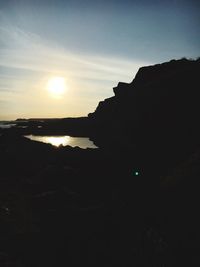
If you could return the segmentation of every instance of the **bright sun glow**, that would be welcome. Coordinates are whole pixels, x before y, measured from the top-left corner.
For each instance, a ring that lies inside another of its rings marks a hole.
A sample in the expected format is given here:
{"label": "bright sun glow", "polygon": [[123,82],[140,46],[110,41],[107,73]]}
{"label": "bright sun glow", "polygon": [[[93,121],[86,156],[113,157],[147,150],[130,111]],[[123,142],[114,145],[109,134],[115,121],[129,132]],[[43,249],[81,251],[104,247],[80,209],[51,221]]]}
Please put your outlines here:
{"label": "bright sun glow", "polygon": [[51,77],[53,78],[49,79],[47,86],[47,88],[49,92],[53,97],[58,98],[62,97],[62,96],[65,92],[67,88],[66,89],[66,85],[65,78],[63,77]]}

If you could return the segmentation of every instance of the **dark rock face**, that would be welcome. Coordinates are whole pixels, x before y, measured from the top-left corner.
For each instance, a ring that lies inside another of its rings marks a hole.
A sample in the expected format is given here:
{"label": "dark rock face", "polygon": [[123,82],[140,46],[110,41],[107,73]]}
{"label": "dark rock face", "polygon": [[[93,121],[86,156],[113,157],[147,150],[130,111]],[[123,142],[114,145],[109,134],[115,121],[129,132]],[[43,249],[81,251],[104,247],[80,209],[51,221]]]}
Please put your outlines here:
{"label": "dark rock face", "polygon": [[200,131],[198,124],[200,109],[200,105],[198,104],[200,92],[199,86],[200,68],[200,60],[194,61],[184,59],[180,60],[173,60],[166,63],[140,68],[135,78],[130,84],[120,83],[114,89],[115,96],[104,101],[100,102],[94,113],[89,115],[95,125],[91,139],[98,145],[106,147],[106,146],[121,147],[147,154],[153,152],[159,154],[163,151],[167,154],[173,151],[181,154],[183,150],[191,149],[199,143],[198,138]]}

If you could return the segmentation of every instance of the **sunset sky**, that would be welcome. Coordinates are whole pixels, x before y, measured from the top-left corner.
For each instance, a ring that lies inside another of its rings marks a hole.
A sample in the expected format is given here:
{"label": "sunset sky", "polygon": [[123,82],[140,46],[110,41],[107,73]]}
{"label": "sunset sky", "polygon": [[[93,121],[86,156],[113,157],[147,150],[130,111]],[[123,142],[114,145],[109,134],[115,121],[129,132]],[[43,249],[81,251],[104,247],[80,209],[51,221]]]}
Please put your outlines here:
{"label": "sunset sky", "polygon": [[100,0],[62,0],[47,1],[37,0],[0,0],[0,120],[7,119],[38,117],[63,117],[84,116],[93,111],[100,101],[113,95],[112,89],[120,81],[128,82],[132,81],[139,67],[183,57],[194,58],[200,57],[200,5],[199,1],[171,0],[167,1],[121,0]]}

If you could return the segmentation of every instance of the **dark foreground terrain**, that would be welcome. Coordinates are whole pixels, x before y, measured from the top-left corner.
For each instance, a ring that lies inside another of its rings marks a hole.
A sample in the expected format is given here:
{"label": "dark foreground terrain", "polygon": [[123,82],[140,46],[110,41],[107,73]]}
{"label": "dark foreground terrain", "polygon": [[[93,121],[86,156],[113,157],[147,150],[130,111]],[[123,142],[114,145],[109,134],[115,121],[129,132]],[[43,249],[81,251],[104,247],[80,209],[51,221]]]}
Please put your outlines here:
{"label": "dark foreground terrain", "polygon": [[[200,139],[199,114],[200,116],[199,93],[200,61],[190,61],[183,59],[140,69],[132,83],[128,84],[120,83],[114,90],[115,96],[100,103],[95,112],[85,118],[56,120],[51,122],[43,122],[42,127],[38,128],[39,122],[25,122],[26,128],[16,128],[1,130],[0,143],[0,266],[30,267],[57,266],[140,266],[148,267],[200,266],[199,252],[200,226],[199,206],[200,202]],[[28,132],[41,132],[47,134],[65,133],[77,136],[89,136],[100,147],[97,149],[85,149],[66,147],[56,148],[50,145],[31,141],[21,136]],[[25,123],[18,121],[18,127]]]}

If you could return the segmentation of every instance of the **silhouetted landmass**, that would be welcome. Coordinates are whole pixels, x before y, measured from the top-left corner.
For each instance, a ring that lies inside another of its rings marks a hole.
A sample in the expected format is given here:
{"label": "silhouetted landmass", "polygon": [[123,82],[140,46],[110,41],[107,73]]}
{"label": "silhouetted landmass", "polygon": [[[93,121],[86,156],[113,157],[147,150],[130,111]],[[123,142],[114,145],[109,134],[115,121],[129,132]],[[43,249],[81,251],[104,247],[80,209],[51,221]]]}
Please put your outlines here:
{"label": "silhouetted landmass", "polygon": [[93,138],[97,145],[104,146],[111,145],[114,147],[131,149],[142,155],[147,155],[147,158],[152,157],[152,151],[158,159],[161,155],[167,158],[167,162],[172,155],[176,157],[180,156],[188,150],[193,150],[196,146],[200,144],[199,140],[200,128],[198,124],[200,111],[199,98],[199,90],[200,60],[195,61],[183,59],[181,60],[173,60],[166,63],[140,68],[135,78],[130,84],[120,83],[114,89],[115,96],[107,99],[99,104],[95,112],[88,115],[94,122]]}
{"label": "silhouetted landmass", "polygon": [[[25,267],[58,266],[139,266],[149,267],[195,266],[200,266],[199,254],[200,224],[199,212],[200,194],[200,161],[199,128],[198,124],[200,112],[199,93],[200,61],[182,59],[140,69],[132,83],[119,83],[114,90],[115,96],[100,103],[94,113],[82,118],[17,120],[17,126],[1,130],[0,143],[0,160],[1,164],[0,181],[0,266],[21,266]],[[98,144],[99,149],[87,149],[73,148],[68,146],[56,148],[49,144],[45,144],[29,140],[23,137],[25,133],[45,134],[60,133],[82,136],[88,136]]]}

